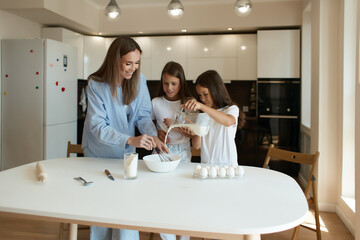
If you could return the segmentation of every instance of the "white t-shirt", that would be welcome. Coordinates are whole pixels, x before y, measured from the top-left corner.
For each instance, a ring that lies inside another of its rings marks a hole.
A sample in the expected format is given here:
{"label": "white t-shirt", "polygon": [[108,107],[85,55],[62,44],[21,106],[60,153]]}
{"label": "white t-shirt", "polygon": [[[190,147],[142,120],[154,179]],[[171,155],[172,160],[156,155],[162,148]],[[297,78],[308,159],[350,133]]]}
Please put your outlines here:
{"label": "white t-shirt", "polygon": [[227,127],[219,123],[212,119],[210,127],[208,134],[202,137],[201,148],[201,162],[209,164],[230,165],[238,165],[237,156],[237,150],[235,142],[235,137],[237,129],[238,119],[239,113],[239,109],[235,104],[226,108],[217,109],[225,114],[229,114],[235,117],[236,121],[234,125]]}
{"label": "white t-shirt", "polygon": [[[156,128],[165,131],[166,133],[168,129],[164,123],[164,118],[167,118],[172,119],[175,113],[179,108],[181,104],[181,100],[174,101],[170,101],[168,100],[163,96],[161,97],[157,97],[152,100],[152,111],[151,116],[153,120],[156,120]],[[190,140],[190,138],[183,135],[179,133],[171,130],[168,136],[169,141],[168,144],[177,144],[188,143]]]}

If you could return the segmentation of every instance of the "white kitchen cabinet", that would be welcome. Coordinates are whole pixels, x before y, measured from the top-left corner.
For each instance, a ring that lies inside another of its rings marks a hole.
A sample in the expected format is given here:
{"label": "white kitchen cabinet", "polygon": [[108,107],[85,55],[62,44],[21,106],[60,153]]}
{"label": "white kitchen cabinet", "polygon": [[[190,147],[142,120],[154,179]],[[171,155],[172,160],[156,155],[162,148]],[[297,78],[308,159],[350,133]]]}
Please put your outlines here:
{"label": "white kitchen cabinet", "polygon": [[188,36],[187,59],[187,67],[188,71],[187,78],[190,80],[195,80],[199,75],[205,71],[210,70],[216,70],[224,80],[233,80],[237,79],[237,48],[238,44],[236,35],[208,35],[204,36]]}
{"label": "white kitchen cabinet", "polygon": [[166,63],[170,61],[174,61],[182,65],[183,68],[186,74],[187,70],[186,65],[186,57],[187,40],[186,36],[172,36],[168,37],[151,37],[151,76],[150,80],[158,80],[161,78],[161,74],[162,70]]}
{"label": "white kitchen cabinet", "polygon": [[84,36],[84,77],[86,80],[88,76],[98,70],[101,65],[103,62],[106,55],[107,50],[106,39],[102,37],[90,36]]}
{"label": "white kitchen cabinet", "polygon": [[257,72],[258,78],[300,78],[300,30],[265,30],[257,32],[258,53],[257,64],[258,70]]}
{"label": "white kitchen cabinet", "polygon": [[82,79],[84,78],[83,73],[84,75],[83,67],[84,69],[84,63],[83,58],[84,54],[83,50],[84,46],[83,41],[83,35],[69,30],[61,27],[45,27],[47,28],[42,28],[41,32],[42,38],[47,39],[51,39],[68,44],[77,48],[77,67],[78,65],[77,73],[77,77],[78,79]]}
{"label": "white kitchen cabinet", "polygon": [[257,80],[257,35],[255,34],[241,34],[237,36],[238,41],[237,52],[237,80]]}
{"label": "white kitchen cabinet", "polygon": [[237,66],[236,58],[188,58],[187,65],[188,63],[188,74],[187,79],[190,80],[196,80],[199,75],[204,72],[208,70],[216,70],[224,81],[228,81],[236,79],[237,71],[236,72]]}
{"label": "white kitchen cabinet", "polygon": [[187,54],[188,58],[195,58],[199,57],[208,58],[215,57],[213,58],[220,57],[230,57],[237,58],[237,39],[236,35],[201,35],[199,36],[188,36],[188,43]]}
{"label": "white kitchen cabinet", "polygon": [[152,57],[151,51],[151,47],[152,37],[134,37],[133,39],[138,43],[142,51],[141,60],[141,73],[145,76],[147,80],[151,79],[151,66],[152,62],[151,55]]}

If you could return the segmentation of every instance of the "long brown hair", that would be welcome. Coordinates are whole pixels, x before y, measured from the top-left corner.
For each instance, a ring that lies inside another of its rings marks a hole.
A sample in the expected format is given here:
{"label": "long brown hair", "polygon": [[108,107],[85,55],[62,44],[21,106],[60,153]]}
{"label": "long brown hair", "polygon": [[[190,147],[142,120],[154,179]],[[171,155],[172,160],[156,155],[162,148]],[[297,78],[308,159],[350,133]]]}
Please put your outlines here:
{"label": "long brown hair", "polygon": [[[120,78],[120,63],[121,57],[132,51],[139,50],[141,54],[143,52],[137,42],[129,37],[123,36],[115,39],[110,46],[106,55],[104,61],[99,69],[88,77],[88,80],[92,79],[96,81],[108,83],[110,86],[112,97],[118,101],[117,90],[117,85]],[[123,103],[126,105],[130,104],[137,96],[137,89],[140,77],[140,64],[139,67],[132,75],[131,79],[124,81],[122,87],[123,99]]]}
{"label": "long brown hair", "polygon": [[161,76],[160,84],[158,90],[157,97],[164,96],[166,94],[163,89],[163,77],[164,73],[166,73],[170,75],[179,79],[180,89],[179,93],[179,97],[181,101],[181,103],[185,103],[186,100],[190,97],[192,97],[186,81],[184,70],[180,64],[176,62],[170,61],[164,67],[162,71]]}
{"label": "long brown hair", "polygon": [[[233,105],[238,105],[234,102],[233,102],[220,75],[219,75],[217,71],[213,70],[208,70],[201,74],[197,79],[195,85],[198,85],[202,87],[208,88],[210,94],[213,100],[216,107],[221,108],[227,107]],[[238,122],[238,128],[243,128],[245,124],[245,115],[240,109],[239,113]]]}

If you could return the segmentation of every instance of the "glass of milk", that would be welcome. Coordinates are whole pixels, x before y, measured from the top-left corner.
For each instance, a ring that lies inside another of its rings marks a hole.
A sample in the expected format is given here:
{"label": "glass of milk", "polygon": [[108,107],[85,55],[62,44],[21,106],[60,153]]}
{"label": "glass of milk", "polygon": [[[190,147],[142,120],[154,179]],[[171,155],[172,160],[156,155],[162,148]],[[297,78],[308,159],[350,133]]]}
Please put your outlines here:
{"label": "glass of milk", "polygon": [[138,153],[125,153],[124,156],[124,178],[128,180],[136,179],[137,178],[138,160]]}

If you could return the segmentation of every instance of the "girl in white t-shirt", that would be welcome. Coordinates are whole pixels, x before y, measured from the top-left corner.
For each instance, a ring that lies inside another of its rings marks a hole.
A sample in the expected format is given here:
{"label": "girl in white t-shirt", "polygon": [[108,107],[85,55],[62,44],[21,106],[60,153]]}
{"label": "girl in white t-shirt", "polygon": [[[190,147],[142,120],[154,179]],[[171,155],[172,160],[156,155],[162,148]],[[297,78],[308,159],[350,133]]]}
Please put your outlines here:
{"label": "girl in white t-shirt", "polygon": [[[192,144],[194,148],[199,149],[201,146],[201,162],[209,164],[230,165],[237,165],[237,150],[235,142],[235,137],[238,126],[243,126],[245,122],[243,112],[240,113],[238,106],[233,102],[230,97],[223,81],[219,74],[212,69],[201,74],[197,79],[195,85],[197,93],[198,93],[200,102],[195,99],[188,100],[185,104],[185,108],[195,111],[199,110],[208,114],[213,120],[212,120],[208,134],[202,137],[196,136],[192,138]],[[239,113],[241,117],[238,124]]]}
{"label": "girl in white t-shirt", "polygon": [[[185,101],[191,97],[190,91],[189,91],[182,66],[178,63],[170,61],[165,65],[161,74],[161,79],[158,91],[157,97],[152,100],[152,118],[156,125],[159,139],[164,141],[168,129],[173,121],[173,117],[177,110],[179,109],[180,105],[185,103]],[[171,154],[177,154],[181,156],[183,162],[191,162],[190,135],[186,133],[184,128],[173,128],[170,132],[167,139],[167,146]]]}

